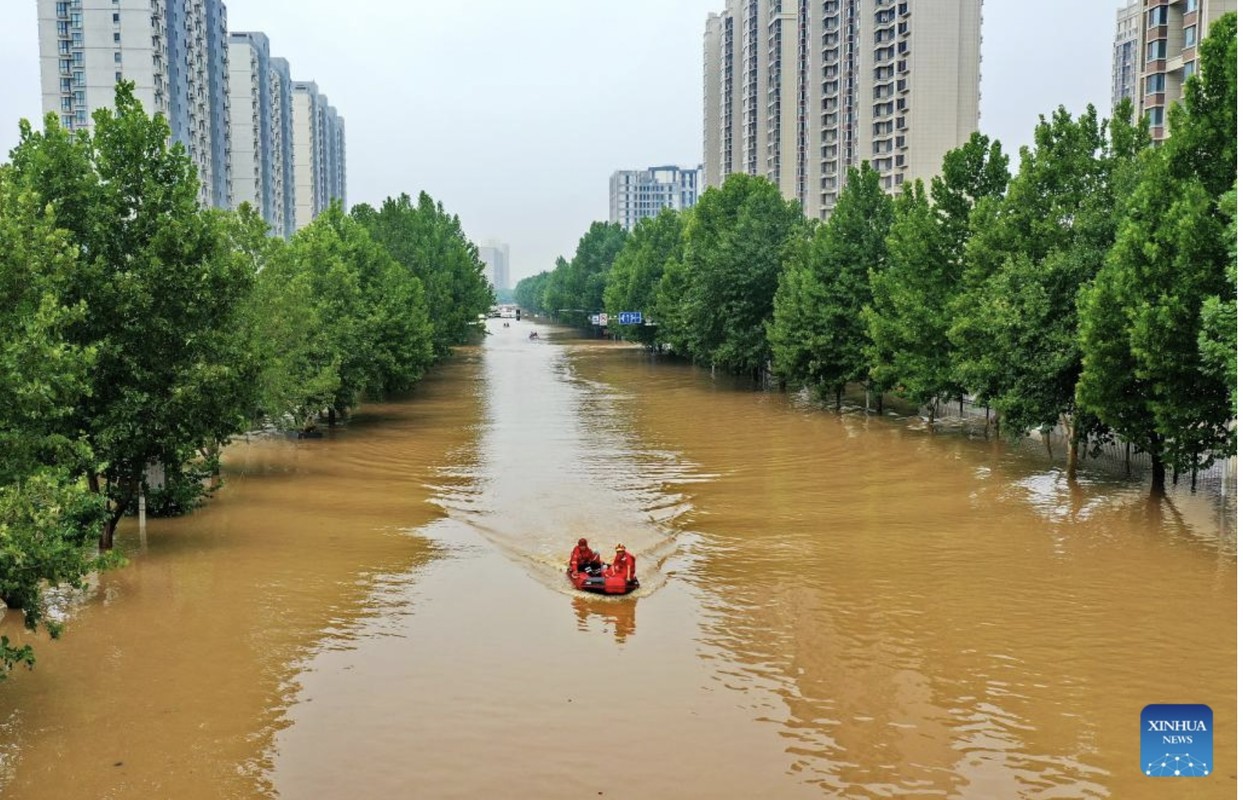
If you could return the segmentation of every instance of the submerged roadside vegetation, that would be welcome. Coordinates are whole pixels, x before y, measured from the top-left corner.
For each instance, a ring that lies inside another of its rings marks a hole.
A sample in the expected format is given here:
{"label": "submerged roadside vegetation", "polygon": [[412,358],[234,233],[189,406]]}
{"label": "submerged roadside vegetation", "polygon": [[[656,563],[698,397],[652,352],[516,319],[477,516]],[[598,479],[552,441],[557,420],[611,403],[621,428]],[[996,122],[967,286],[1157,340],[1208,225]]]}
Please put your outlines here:
{"label": "submerged roadside vegetation", "polygon": [[[0,169],[0,600],[22,611],[26,627],[59,635],[60,627],[44,613],[47,586],[80,586],[89,572],[118,562],[111,552],[117,524],[144,492],[156,513],[183,513],[199,503],[221,450],[233,436],[258,426],[309,429],[324,412],[335,420],[363,400],[405,390],[476,329],[478,318],[494,301],[475,248],[454,216],[428,196],[388,198],[380,207],[333,205],[287,241],[270,235],[267,225],[248,204],[233,213],[198,206],[198,175],[180,143],[169,146],[170,129],[162,117],[148,115],[133,95],[132,84],[120,83],[114,108],[97,111],[92,131],[68,131],[50,114],[39,131],[23,120],[20,141]],[[0,681],[17,664],[33,665],[34,651],[0,636]],[[145,481],[153,465],[163,470],[164,488],[153,492]]]}
{"label": "submerged roadside vegetation", "polygon": [[840,405],[847,385],[862,385],[873,398],[893,394],[936,413],[940,405],[969,397],[995,414],[995,424],[1013,437],[1059,426],[1067,433],[1067,470],[1073,476],[1079,451],[1119,441],[1150,458],[1153,494],[1165,492],[1167,470],[1189,474],[1236,452],[1237,366],[1237,15],[1219,18],[1202,44],[1198,72],[1186,80],[1183,102],[1170,113],[1167,138],[1157,147],[1127,100],[1104,120],[1090,107],[1077,119],[1063,108],[1038,121],[1032,147],[1023,147],[1013,175],[999,143],[978,133],[944,158],[942,172],[927,185],[915,180],[891,198],[867,162],[850,172],[829,219],[810,221],[765,178],[736,174],[702,194],[696,206],[641,221],[630,234],[615,224],[592,223],[572,259],[517,284],[514,297],[526,308],[581,326],[591,313],[641,312],[647,325],[610,327],[610,332],[716,369],[767,377]]}

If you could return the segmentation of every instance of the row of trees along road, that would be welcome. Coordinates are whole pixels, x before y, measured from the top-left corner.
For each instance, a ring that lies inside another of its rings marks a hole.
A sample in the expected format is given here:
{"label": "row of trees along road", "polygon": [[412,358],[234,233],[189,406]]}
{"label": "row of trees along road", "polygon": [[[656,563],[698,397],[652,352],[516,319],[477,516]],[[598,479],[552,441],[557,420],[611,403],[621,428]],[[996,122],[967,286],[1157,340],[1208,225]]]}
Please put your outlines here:
{"label": "row of trees along road", "polygon": [[[154,513],[180,513],[198,504],[221,449],[235,434],[262,426],[310,428],[325,409],[333,420],[365,399],[408,389],[455,344],[463,342],[494,300],[475,247],[464,237],[459,221],[427,196],[389,198],[378,208],[332,206],[287,241],[270,236],[266,223],[246,204],[237,213],[199,208],[197,174],[180,144],[168,146],[170,131],[163,118],[148,116],[124,82],[117,88],[116,107],[95,112],[93,131],[68,132],[49,114],[41,132],[22,121],[20,141],[0,170],[0,599],[23,611],[26,627],[60,630],[45,614],[43,593],[48,585],[80,585],[88,572],[117,561],[110,553],[118,520],[135,508],[149,465],[162,464],[168,485],[160,492],[147,491]],[[17,647],[0,637],[0,678],[18,663],[33,664],[31,647]]]}
{"label": "row of trees along road", "polygon": [[1188,473],[1235,452],[1236,370],[1237,16],[1228,13],[1201,44],[1200,71],[1184,84],[1184,102],[1170,113],[1168,140],[1156,148],[1127,101],[1102,121],[1091,106],[1077,119],[1062,107],[1036,125],[1033,146],[1022,148],[1014,175],[999,143],[979,133],[945,156],[940,176],[904,185],[896,198],[883,193],[878,174],[866,164],[851,171],[830,218],[810,222],[765,179],[737,174],[703,193],[696,207],[643,220],[628,235],[616,225],[592,223],[571,260],[519,283],[514,296],[525,307],[580,325],[591,312],[641,311],[651,325],[619,327],[620,335],[716,368],[759,376],[768,371],[790,387],[809,389],[839,406],[846,385],[861,384],[878,398],[889,392],[930,408],[969,395],[996,414],[995,424],[1015,436],[1060,425],[1067,431],[1067,466],[1073,476],[1079,451],[1118,438],[1152,458],[1152,491],[1164,492],[1167,469]]}

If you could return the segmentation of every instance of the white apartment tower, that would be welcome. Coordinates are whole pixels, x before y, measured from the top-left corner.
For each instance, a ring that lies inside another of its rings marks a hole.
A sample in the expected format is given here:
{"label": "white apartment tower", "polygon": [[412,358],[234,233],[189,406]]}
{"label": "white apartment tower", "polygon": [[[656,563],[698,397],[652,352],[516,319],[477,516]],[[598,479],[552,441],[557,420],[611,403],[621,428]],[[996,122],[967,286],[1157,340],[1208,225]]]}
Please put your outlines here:
{"label": "white apartment tower", "polygon": [[982,0],[729,0],[724,12],[710,15],[705,28],[704,171],[709,185],[717,186],[733,171],[763,176],[777,184],[785,197],[799,201],[807,215],[825,218],[836,202],[848,169],[867,160],[880,174],[885,190],[896,192],[903,182],[939,175],[944,153],[963,144],[978,127]]}
{"label": "white apartment tower", "polygon": [[345,166],[344,121],[328,103],[327,96],[320,93],[315,82],[295,81],[292,85],[292,150],[295,228],[300,228],[308,224],[335,200],[345,201]]}
{"label": "white apartment tower", "polygon": [[263,33],[233,32],[229,38],[232,193],[234,204],[248,203],[271,225],[274,217],[273,100],[270,84],[270,56],[268,39]]}
{"label": "white apartment tower", "polygon": [[293,146],[293,86],[288,62],[282,58],[271,58],[269,62],[268,81],[271,114],[272,188],[272,216],[269,220],[275,234],[288,238],[295,232],[295,208]]}
{"label": "white apartment tower", "polygon": [[510,288],[509,266],[510,250],[509,245],[491,239],[487,244],[478,248],[480,261],[484,264],[484,275],[488,282],[496,289],[501,290]]}
{"label": "white apartment tower", "polygon": [[618,170],[611,175],[609,185],[609,221],[617,223],[628,231],[633,230],[640,220],[657,216],[665,208],[680,210],[691,207],[697,202],[703,183],[704,166],[686,169],[671,165],[653,167],[643,170]]}
{"label": "white apartment tower", "polygon": [[37,0],[43,111],[58,114],[61,124],[70,129],[90,128],[94,109],[114,106],[116,83],[123,79],[135,82],[135,95],[149,113],[162,113],[170,124],[173,140],[182,143],[199,172],[202,204],[226,208],[231,206],[228,53],[226,42],[226,11],[223,0]]}

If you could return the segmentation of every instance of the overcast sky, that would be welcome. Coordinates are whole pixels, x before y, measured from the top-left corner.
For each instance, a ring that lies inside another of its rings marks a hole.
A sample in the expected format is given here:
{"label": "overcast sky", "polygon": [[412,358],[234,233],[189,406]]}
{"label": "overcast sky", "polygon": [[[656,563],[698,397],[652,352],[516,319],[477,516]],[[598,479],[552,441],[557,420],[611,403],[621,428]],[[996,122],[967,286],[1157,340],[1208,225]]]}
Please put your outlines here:
{"label": "overcast sky", "polygon": [[[346,121],[348,201],[375,203],[392,194],[427,192],[461,217],[467,235],[479,242],[494,238],[510,244],[512,281],[552,267],[557,255],[569,257],[592,220],[608,218],[608,178],[613,171],[663,164],[696,165],[702,161],[702,36],[707,13],[723,9],[723,0],[250,0],[227,0],[230,30],[260,30],[269,35],[273,55],[287,57],[295,80],[315,80]],[[1077,114],[1091,102],[1104,114],[1109,102],[1115,13],[1122,0],[989,0],[984,6],[981,129],[1013,153],[1029,141],[1038,116],[1062,104]],[[17,119],[41,117],[35,0],[0,0],[0,153],[6,155],[17,140]]]}

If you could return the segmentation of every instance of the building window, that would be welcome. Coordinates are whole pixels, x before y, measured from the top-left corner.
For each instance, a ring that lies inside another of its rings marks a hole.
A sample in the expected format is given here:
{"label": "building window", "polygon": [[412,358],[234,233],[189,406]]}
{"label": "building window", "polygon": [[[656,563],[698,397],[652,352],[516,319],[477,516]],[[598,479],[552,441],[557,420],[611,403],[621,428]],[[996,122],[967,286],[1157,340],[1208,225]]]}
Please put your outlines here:
{"label": "building window", "polygon": [[114,32],[113,39],[114,43],[119,44],[121,40],[121,36],[119,32]]}
{"label": "building window", "polygon": [[119,13],[113,13],[112,16],[112,20],[114,24],[119,24],[120,20],[120,18]]}
{"label": "building window", "polygon": [[1153,94],[1165,91],[1165,73],[1156,73],[1146,77],[1145,82],[1145,94]]}
{"label": "building window", "polygon": [[1198,8],[1198,0],[1186,0],[1185,13],[1195,12]]}
{"label": "building window", "polygon": [[1148,26],[1152,28],[1166,25],[1168,20],[1168,6],[1161,5],[1150,9],[1148,15]]}
{"label": "building window", "polygon": [[1147,61],[1163,60],[1166,56],[1166,39],[1160,39],[1148,43],[1147,50]]}
{"label": "building window", "polygon": [[1190,48],[1196,45],[1197,41],[1197,27],[1193,25],[1184,29],[1184,49]]}
{"label": "building window", "polygon": [[117,64],[121,63],[121,54],[118,50],[118,52],[114,52],[114,63],[118,63]]}
{"label": "building window", "polygon": [[1197,61],[1189,61],[1184,64],[1183,71],[1183,77],[1184,81],[1196,73]]}
{"label": "building window", "polygon": [[1164,107],[1159,106],[1148,109],[1147,113],[1149,125],[1152,127],[1158,127],[1163,125],[1164,121]]}

